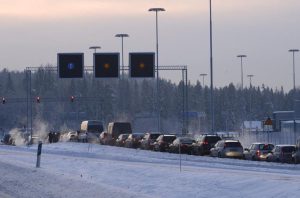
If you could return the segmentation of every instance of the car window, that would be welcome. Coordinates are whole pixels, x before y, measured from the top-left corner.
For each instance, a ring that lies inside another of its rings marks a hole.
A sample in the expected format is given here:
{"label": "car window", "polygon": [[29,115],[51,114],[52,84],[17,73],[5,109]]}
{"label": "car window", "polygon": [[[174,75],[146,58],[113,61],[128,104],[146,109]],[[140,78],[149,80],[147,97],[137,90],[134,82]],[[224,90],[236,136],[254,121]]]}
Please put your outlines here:
{"label": "car window", "polygon": [[161,134],[150,134],[150,139],[154,140],[158,138],[160,135]]}
{"label": "car window", "polygon": [[259,144],[259,148],[257,149],[262,150],[272,150],[274,147],[274,145],[270,144]]}
{"label": "car window", "polygon": [[295,151],[295,147],[291,146],[285,146],[287,147],[282,147],[282,152],[294,152]]}
{"label": "car window", "polygon": [[219,141],[220,140],[222,139],[218,136],[205,136],[207,137],[203,138],[205,142],[206,141],[210,143],[215,143]]}
{"label": "car window", "polygon": [[226,142],[225,145],[226,143],[226,147],[241,147],[241,146],[240,142]]}

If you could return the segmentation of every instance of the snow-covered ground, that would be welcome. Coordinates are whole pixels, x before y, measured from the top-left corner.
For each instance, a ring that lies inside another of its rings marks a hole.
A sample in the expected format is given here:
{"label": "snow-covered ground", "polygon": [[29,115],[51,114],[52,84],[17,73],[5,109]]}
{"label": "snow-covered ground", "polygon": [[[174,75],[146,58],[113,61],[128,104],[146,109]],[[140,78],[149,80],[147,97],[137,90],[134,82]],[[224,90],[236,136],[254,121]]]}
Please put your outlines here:
{"label": "snow-covered ground", "polygon": [[225,159],[185,155],[181,155],[182,167],[180,172],[180,155],[99,145],[79,143],[63,142],[65,143],[43,144],[41,167],[35,169],[37,144],[29,147],[0,145],[0,198],[18,197],[23,198],[41,197],[45,198],[68,197],[76,198],[83,197],[121,197],[181,197],[279,197],[300,197],[300,165],[247,161],[243,160]]}

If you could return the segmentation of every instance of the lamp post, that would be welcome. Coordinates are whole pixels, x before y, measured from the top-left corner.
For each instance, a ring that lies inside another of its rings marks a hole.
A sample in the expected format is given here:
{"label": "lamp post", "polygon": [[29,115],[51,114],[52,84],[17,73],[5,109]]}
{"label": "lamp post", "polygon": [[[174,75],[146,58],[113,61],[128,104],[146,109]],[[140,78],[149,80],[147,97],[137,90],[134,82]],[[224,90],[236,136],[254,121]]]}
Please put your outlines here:
{"label": "lamp post", "polygon": [[[293,99],[295,100],[296,89],[295,76],[295,55],[294,57],[295,52],[299,52],[299,49],[291,49],[288,51],[293,53],[293,97],[294,97]],[[294,112],[294,118],[293,124],[294,136],[295,141],[296,139],[296,127],[295,114],[296,113]],[[294,102],[294,106],[295,107],[295,104]],[[295,111],[295,108],[294,109],[294,110]]]}
{"label": "lamp post", "polygon": [[246,76],[248,77],[250,81],[250,85],[249,92],[250,94],[249,99],[250,99],[249,103],[249,107],[250,121],[250,132],[252,132],[252,92],[251,94],[252,89],[251,91],[252,85],[252,77],[253,77],[255,76],[251,74]]}
{"label": "lamp post", "polygon": [[151,12],[155,12],[156,20],[156,62],[157,74],[156,79],[157,77],[157,85],[156,89],[157,94],[156,99],[157,106],[158,122],[158,131],[160,131],[160,110],[159,95],[159,62],[158,45],[158,12],[161,12],[166,10],[163,8],[151,8],[147,11]]}
{"label": "lamp post", "polygon": [[202,77],[202,84],[203,88],[205,86],[204,83],[204,79],[206,75],[207,77],[207,74],[206,73],[203,73],[199,75]]}
{"label": "lamp post", "polygon": [[295,55],[294,57],[295,52],[299,52],[299,49],[290,49],[289,52],[292,52],[293,56],[293,90],[295,94],[296,89],[295,80]]}
{"label": "lamp post", "polygon": [[243,58],[248,57],[245,55],[237,55],[238,58],[240,58],[241,64],[241,89],[243,89]]}
{"label": "lamp post", "polygon": [[210,103],[211,121],[211,133],[214,133],[214,101],[213,84],[213,59],[212,42],[212,7],[211,0],[209,0],[209,6],[210,24],[210,71],[211,83],[210,90],[211,88],[210,97],[211,95],[210,100],[211,100]]}
{"label": "lamp post", "polygon": [[250,89],[252,86],[252,77],[254,77],[254,75],[250,74],[246,76],[249,78],[250,82]]}
{"label": "lamp post", "polygon": [[124,33],[120,34],[116,34],[115,37],[117,37],[121,38],[121,46],[122,44],[121,48],[122,47],[121,51],[122,61],[122,76],[124,79],[124,57],[123,50],[124,52],[123,45],[123,38],[125,37],[129,37],[129,35],[127,34],[122,34]]}
{"label": "lamp post", "polygon": [[96,53],[97,49],[101,49],[101,47],[99,46],[92,46],[88,48],[94,50],[94,53]]}

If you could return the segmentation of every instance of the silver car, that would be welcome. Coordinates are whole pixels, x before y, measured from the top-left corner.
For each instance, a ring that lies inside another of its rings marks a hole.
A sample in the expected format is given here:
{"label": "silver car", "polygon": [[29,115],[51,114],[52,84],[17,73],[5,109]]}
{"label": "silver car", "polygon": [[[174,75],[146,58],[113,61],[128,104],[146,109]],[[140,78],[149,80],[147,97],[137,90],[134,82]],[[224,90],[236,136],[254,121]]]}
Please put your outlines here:
{"label": "silver car", "polygon": [[245,148],[244,151],[244,158],[248,160],[266,160],[267,155],[273,150],[274,146],[273,144],[261,143],[254,143],[250,145],[249,148]]}
{"label": "silver car", "polygon": [[243,148],[241,144],[238,140],[219,140],[210,151],[210,156],[217,157],[238,158],[241,159],[243,158]]}

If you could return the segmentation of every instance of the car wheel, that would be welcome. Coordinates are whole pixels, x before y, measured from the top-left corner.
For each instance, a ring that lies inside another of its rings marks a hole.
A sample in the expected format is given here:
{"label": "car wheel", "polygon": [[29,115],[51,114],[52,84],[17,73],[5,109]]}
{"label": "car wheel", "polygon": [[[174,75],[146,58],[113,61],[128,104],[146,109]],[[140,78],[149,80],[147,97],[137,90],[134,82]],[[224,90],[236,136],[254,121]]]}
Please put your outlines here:
{"label": "car wheel", "polygon": [[218,157],[221,158],[222,158],[222,156],[220,152],[218,152]]}

